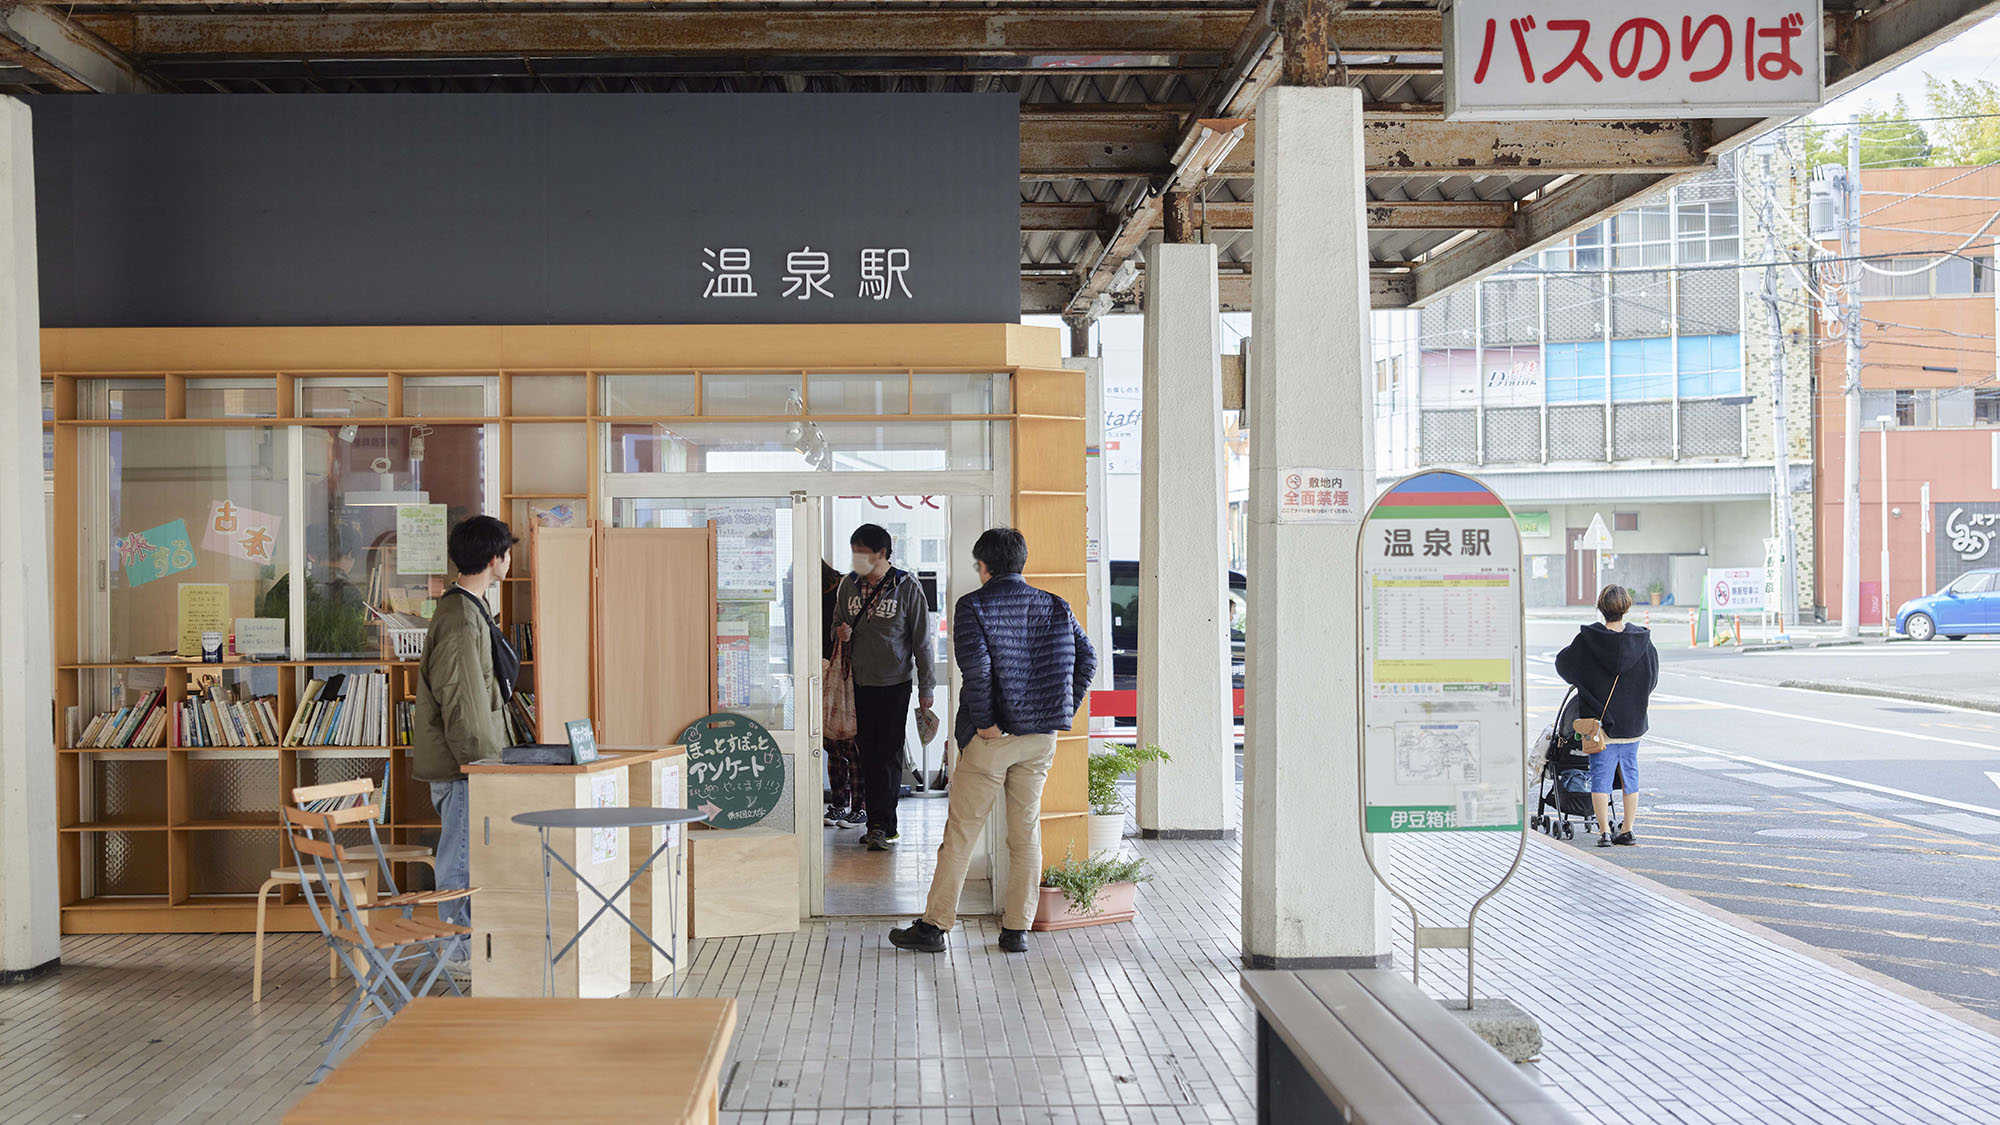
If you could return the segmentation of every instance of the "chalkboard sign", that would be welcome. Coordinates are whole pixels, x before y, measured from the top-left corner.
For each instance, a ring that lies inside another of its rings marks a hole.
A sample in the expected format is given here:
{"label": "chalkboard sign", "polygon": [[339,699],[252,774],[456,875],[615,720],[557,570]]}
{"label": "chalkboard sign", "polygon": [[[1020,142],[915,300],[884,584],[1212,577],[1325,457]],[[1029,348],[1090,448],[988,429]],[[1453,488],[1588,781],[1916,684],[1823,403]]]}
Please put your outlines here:
{"label": "chalkboard sign", "polygon": [[721,711],[696,722],[683,735],[688,764],[687,800],[689,807],[708,814],[710,824],[719,828],[745,828],[756,824],[770,814],[782,801],[786,768],[779,746],[767,730],[747,716]]}

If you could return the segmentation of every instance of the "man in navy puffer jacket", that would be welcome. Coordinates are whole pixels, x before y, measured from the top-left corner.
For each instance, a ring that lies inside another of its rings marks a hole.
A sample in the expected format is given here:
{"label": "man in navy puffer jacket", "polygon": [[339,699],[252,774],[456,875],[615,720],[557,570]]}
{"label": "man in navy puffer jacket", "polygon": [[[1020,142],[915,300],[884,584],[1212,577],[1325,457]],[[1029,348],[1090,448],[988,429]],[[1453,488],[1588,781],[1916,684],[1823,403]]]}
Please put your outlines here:
{"label": "man in navy puffer jacket", "polygon": [[954,734],[962,752],[952,778],[948,818],[924,917],[890,933],[892,944],[913,951],[942,952],[952,926],[973,847],[999,795],[1005,794],[1010,858],[1009,882],[1002,904],[1002,950],[1025,952],[1025,934],[1033,920],[1041,871],[1039,819],[1042,790],[1056,751],[1056,732],[1070,728],[1096,670],[1096,653],[1064,600],[1027,584],[1022,576],[1028,552],[1024,537],[1016,529],[998,528],[984,532],[972,549],[983,586],[958,600],[953,617],[954,652],[962,681]]}

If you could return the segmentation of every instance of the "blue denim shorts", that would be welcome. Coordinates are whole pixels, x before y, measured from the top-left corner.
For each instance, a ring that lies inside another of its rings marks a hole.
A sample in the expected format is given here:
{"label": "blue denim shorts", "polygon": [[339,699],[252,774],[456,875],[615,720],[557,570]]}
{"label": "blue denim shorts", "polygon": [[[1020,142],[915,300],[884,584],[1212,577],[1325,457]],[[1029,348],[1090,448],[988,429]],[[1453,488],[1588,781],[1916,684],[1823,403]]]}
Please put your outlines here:
{"label": "blue denim shorts", "polygon": [[1615,773],[1622,770],[1623,792],[1629,794],[1636,793],[1638,788],[1637,752],[1639,743],[1610,743],[1603,752],[1590,756],[1590,768],[1591,792],[1608,794],[1612,791]]}

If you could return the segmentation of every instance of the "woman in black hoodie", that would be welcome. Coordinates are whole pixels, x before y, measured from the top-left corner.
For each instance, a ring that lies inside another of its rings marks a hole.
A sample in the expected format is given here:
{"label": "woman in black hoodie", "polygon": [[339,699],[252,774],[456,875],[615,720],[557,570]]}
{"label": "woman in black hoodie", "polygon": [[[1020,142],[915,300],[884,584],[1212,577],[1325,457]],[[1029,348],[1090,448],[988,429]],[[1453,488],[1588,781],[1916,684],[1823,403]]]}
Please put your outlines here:
{"label": "woman in black hoodie", "polygon": [[[1608,746],[1590,759],[1592,801],[1600,832],[1598,846],[1634,845],[1638,779],[1636,751],[1640,740],[1648,731],[1647,706],[1658,681],[1658,656],[1647,629],[1623,621],[1633,602],[1628,589],[1611,584],[1602,590],[1596,604],[1605,623],[1586,625],[1554,661],[1561,678],[1577,689],[1580,717],[1601,719]],[[1622,775],[1624,821],[1621,830],[1614,838],[1609,832],[1609,802],[1615,776]]]}

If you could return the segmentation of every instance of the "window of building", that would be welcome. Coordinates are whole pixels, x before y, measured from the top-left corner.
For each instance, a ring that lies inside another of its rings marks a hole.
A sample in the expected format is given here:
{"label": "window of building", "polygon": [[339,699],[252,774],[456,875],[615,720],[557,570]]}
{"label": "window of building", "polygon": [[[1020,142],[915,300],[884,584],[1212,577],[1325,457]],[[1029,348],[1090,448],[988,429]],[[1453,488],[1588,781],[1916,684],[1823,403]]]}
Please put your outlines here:
{"label": "window of building", "polygon": [[1541,254],[1542,269],[1557,271],[1584,270],[1602,270],[1604,266],[1603,250],[1605,229],[1601,223],[1578,233],[1575,237]]}
{"label": "window of building", "polygon": [[1740,236],[1737,206],[1734,199],[1704,203],[1682,204],[1677,211],[1677,229],[1680,246],[1679,261],[1684,264],[1703,264],[1734,261],[1740,254]]}
{"label": "window of building", "polygon": [[1930,389],[1900,389],[1895,392],[1895,411],[1896,425],[1900,427],[1928,427],[1934,425],[1933,395]]}
{"label": "window of building", "polygon": [[1717,397],[1742,394],[1741,337],[1735,334],[1683,336],[1678,339],[1679,395],[1684,398]]}
{"label": "window of building", "polygon": [[1580,402],[1603,402],[1606,395],[1606,377],[1604,348],[1601,342],[1581,343],[1551,343],[1545,346],[1545,384],[1547,401],[1552,404]]}
{"label": "window of building", "polygon": [[1885,299],[1918,299],[1936,297],[1965,297],[1991,294],[1995,287],[1992,255],[1928,256],[1899,256],[1870,259],[1875,269],[1862,271],[1862,294],[1864,298]]}
{"label": "window of building", "polygon": [[1638,268],[1667,266],[1671,259],[1672,222],[1670,209],[1662,206],[1633,208],[1612,218],[1612,265],[1616,268]]}
{"label": "window of building", "polygon": [[1429,409],[1470,408],[1477,404],[1478,378],[1475,348],[1427,349],[1420,354],[1420,405]]}
{"label": "window of building", "polygon": [[1973,425],[2000,425],[2000,389],[1982,389],[1973,390]]}
{"label": "window of building", "polygon": [[1614,512],[1613,525],[1613,532],[1637,532],[1639,528],[1639,514],[1635,512]]}
{"label": "window of building", "polygon": [[1664,338],[1612,340],[1611,355],[1611,396],[1615,402],[1670,398],[1674,392],[1672,339]]}

